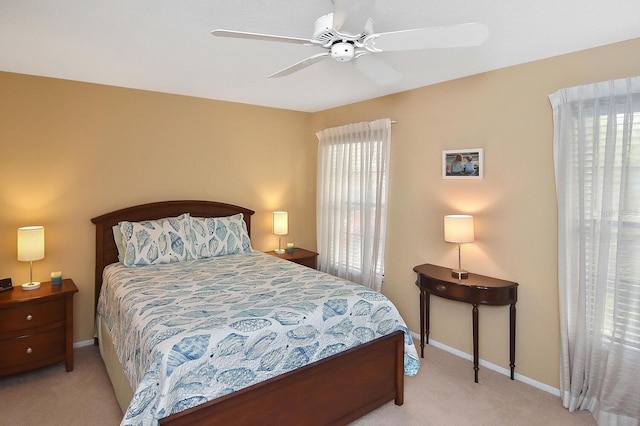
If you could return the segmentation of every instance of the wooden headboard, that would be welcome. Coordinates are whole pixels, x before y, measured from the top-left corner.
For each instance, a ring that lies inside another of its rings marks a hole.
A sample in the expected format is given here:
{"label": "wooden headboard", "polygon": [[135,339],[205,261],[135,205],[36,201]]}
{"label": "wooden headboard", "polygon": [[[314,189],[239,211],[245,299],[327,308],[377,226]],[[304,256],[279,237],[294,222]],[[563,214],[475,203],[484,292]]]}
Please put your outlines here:
{"label": "wooden headboard", "polygon": [[118,255],[116,245],[114,240],[112,227],[123,221],[133,221],[154,220],[169,217],[174,217],[187,212],[196,217],[220,217],[229,216],[239,213],[243,213],[249,235],[251,235],[251,216],[256,212],[246,208],[229,204],[211,201],[182,200],[178,201],[168,201],[144,204],[130,207],[112,212],[90,219],[96,226],[96,252],[95,275],[95,301],[96,307],[102,284],[102,274],[105,267],[110,264],[118,261]]}

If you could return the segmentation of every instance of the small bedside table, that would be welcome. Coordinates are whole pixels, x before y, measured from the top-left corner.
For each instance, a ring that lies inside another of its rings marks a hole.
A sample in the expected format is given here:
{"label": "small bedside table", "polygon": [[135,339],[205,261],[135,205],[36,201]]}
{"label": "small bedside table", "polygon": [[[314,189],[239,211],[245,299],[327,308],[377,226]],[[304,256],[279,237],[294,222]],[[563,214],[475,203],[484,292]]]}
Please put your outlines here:
{"label": "small bedside table", "polygon": [[287,260],[309,267],[313,269],[317,269],[317,259],[318,253],[308,250],[300,248],[295,248],[292,254],[285,251],[285,253],[280,255],[275,253],[275,251],[270,251],[265,253],[276,257],[281,258]]}
{"label": "small bedside table", "polygon": [[24,291],[17,285],[13,290],[0,293],[0,355],[0,376],[23,372],[65,360],[66,371],[73,371],[73,296],[78,290],[72,279],[64,279],[61,285],[53,285],[49,282],[42,282],[41,287],[35,290]]}
{"label": "small bedside table", "polygon": [[473,355],[474,381],[478,384],[479,358],[478,340],[479,336],[479,316],[478,305],[510,305],[510,379],[514,379],[515,358],[516,316],[517,289],[518,283],[470,273],[467,279],[459,279],[451,277],[451,269],[429,264],[423,264],[412,268],[417,274],[416,284],[420,290],[420,332],[421,356],[424,357],[425,336],[428,345],[429,325],[430,295],[436,296],[456,301],[472,304]]}

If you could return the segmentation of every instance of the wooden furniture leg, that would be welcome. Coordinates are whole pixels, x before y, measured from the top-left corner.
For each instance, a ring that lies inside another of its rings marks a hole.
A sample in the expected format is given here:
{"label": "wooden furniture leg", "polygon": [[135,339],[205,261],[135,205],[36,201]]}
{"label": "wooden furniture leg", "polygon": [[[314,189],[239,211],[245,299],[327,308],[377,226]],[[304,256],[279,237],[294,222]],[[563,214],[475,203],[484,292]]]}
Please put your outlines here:
{"label": "wooden furniture leg", "polygon": [[516,339],[516,308],[515,303],[510,305],[510,365],[510,376],[511,380],[514,380],[515,359]]}
{"label": "wooden furniture leg", "polygon": [[473,304],[472,313],[473,321],[473,351],[474,377],[475,383],[478,383],[479,359],[479,351],[478,347],[479,335],[479,312],[477,304]]}
{"label": "wooden furniture leg", "polygon": [[428,312],[429,308],[429,296],[428,292],[424,290],[420,290],[420,335],[421,357],[424,358],[424,353],[425,339],[428,345],[429,316]]}

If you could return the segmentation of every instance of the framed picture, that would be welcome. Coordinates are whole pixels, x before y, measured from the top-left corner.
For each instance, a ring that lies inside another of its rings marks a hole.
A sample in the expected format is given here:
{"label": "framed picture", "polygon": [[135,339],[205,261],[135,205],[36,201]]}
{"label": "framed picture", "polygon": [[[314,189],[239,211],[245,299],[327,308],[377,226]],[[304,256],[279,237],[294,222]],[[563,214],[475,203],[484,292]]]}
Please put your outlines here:
{"label": "framed picture", "polygon": [[469,149],[447,150],[442,150],[442,179],[483,179],[484,171],[484,157],[482,148],[467,148]]}

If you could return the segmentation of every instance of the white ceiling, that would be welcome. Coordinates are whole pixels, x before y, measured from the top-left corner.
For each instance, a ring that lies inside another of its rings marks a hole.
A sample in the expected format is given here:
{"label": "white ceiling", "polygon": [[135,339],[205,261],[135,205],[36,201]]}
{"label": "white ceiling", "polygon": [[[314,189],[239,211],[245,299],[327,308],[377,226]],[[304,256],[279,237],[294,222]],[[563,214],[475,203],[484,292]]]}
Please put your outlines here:
{"label": "white ceiling", "polygon": [[213,37],[209,31],[219,28],[306,38],[311,38],[315,19],[334,10],[330,0],[0,0],[0,70],[132,88],[312,112],[504,67],[634,38],[640,37],[640,0],[377,0],[372,16],[376,33],[480,21],[488,26],[491,35],[481,47],[380,53],[380,57],[403,74],[403,80],[390,86],[378,86],[356,71],[350,63],[338,63],[328,59],[289,76],[269,80],[267,76],[322,50],[318,47],[281,43]]}

